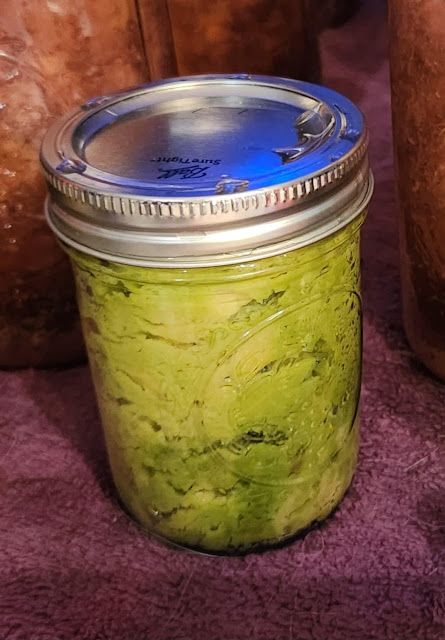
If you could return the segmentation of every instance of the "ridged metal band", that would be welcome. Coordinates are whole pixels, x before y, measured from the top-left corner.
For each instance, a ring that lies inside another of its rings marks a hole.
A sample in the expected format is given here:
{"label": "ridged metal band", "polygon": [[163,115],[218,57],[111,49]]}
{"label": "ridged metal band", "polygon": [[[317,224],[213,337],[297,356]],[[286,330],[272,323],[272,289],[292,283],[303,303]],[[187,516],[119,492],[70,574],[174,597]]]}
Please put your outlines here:
{"label": "ridged metal band", "polygon": [[330,166],[327,170],[293,183],[243,195],[240,191],[225,198],[219,194],[212,199],[206,198],[201,199],[195,198],[193,202],[183,200],[157,201],[142,197],[128,197],[119,194],[113,195],[83,189],[59,174],[55,175],[44,168],[44,172],[47,182],[58,192],[65,196],[74,203],[78,203],[106,213],[127,216],[148,216],[154,218],[191,218],[225,214],[263,210],[279,207],[280,209],[308,199],[317,195],[320,191],[343,181],[347,175],[352,173],[366,159],[368,144],[368,134],[364,133],[362,140],[349,156],[344,156],[339,164]]}

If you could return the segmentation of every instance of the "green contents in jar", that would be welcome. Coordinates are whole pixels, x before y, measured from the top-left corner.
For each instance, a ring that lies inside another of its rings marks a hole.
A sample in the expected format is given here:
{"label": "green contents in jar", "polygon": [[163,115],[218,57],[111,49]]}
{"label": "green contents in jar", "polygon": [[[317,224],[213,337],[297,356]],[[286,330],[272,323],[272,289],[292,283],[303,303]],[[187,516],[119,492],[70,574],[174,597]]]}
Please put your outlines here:
{"label": "green contents in jar", "polygon": [[122,500],[139,521],[150,530],[177,543],[209,551],[242,552],[254,546],[280,542],[327,516],[341,499],[350,482],[356,463],[361,356],[361,306],[359,294],[359,229],[363,215],[341,231],[313,245],[278,256],[237,265],[184,269],[157,269],[122,265],[103,261],[70,250],[75,270],[81,314],[114,479]]}

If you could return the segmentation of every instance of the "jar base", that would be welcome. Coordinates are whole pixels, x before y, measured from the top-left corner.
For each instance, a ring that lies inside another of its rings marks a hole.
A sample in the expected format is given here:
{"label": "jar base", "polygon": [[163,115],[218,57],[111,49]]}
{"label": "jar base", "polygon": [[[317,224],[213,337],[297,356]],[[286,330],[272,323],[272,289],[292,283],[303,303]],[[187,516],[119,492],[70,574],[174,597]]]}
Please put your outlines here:
{"label": "jar base", "polygon": [[0,333],[0,369],[7,370],[13,370],[31,368],[43,369],[75,366],[85,364],[87,360],[79,326],[75,326],[70,331],[53,333],[41,331],[30,332],[18,327]]}
{"label": "jar base", "polygon": [[432,374],[442,382],[445,382],[445,350],[441,350],[437,344],[435,347],[430,346],[426,340],[422,340],[420,336],[419,337],[418,327],[412,325],[412,323],[407,319],[405,314],[404,327],[406,337],[410,347],[417,357],[429,371]]}
{"label": "jar base", "polygon": [[297,531],[278,539],[269,541],[264,541],[257,543],[253,543],[243,548],[220,550],[214,550],[201,547],[198,545],[192,545],[182,544],[174,540],[162,535],[143,525],[138,521],[125,504],[119,495],[116,488],[116,498],[120,507],[131,520],[144,534],[155,539],[168,548],[185,553],[189,553],[211,557],[242,557],[254,553],[260,554],[269,551],[280,549],[288,546],[299,540],[303,540],[309,533],[320,528],[333,517],[348,493],[354,480],[354,475],[351,480],[345,491],[338,501],[332,508],[327,515],[319,519],[316,519],[308,525]]}

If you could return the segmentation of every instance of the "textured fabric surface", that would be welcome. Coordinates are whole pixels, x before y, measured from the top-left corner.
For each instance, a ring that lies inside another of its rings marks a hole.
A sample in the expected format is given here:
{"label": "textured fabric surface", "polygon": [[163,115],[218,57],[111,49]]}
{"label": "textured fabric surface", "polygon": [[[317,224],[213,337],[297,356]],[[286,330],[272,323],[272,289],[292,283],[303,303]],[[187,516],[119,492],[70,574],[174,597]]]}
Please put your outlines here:
{"label": "textured fabric surface", "polygon": [[413,358],[403,337],[400,316],[398,261],[390,133],[388,80],[383,6],[376,0],[365,5],[360,14],[343,29],[324,35],[326,81],[359,102],[368,117],[372,135],[372,154],[377,183],[375,199],[362,236],[365,302],[365,358],[362,419],[362,445],[358,470],[352,488],[334,516],[319,529],[285,548],[239,558],[214,558],[173,550],[146,536],[119,508],[110,482],[89,375],[85,368],[53,372],[0,373],[0,640],[439,640],[445,638],[444,555],[444,484],[445,387],[431,377]]}

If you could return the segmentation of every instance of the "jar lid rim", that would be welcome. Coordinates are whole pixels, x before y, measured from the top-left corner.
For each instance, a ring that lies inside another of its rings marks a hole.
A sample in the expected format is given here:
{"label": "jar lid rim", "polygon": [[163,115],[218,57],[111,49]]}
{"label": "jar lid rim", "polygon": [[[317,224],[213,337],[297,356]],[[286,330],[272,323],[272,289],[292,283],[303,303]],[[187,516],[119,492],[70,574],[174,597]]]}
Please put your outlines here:
{"label": "jar lid rim", "polygon": [[[92,99],[51,127],[42,143],[41,160],[52,198],[64,210],[70,212],[65,218],[65,233],[71,221],[73,235],[80,239],[82,222],[86,218],[104,231],[107,227],[120,232],[123,255],[129,230],[157,230],[166,235],[201,230],[201,242],[195,242],[194,250],[200,255],[213,251],[207,240],[213,229],[221,225],[238,228],[258,222],[258,231],[266,217],[286,211],[301,211],[298,227],[314,224],[313,211],[321,201],[329,201],[333,217],[336,201],[339,209],[348,205],[345,199],[349,192],[351,205],[358,189],[366,189],[368,169],[368,135],[363,115],[348,99],[325,87],[283,78],[238,74],[184,77],[159,81],[115,94]],[[241,249],[232,237],[231,250]],[[255,245],[267,240],[259,236],[254,241]]]}

